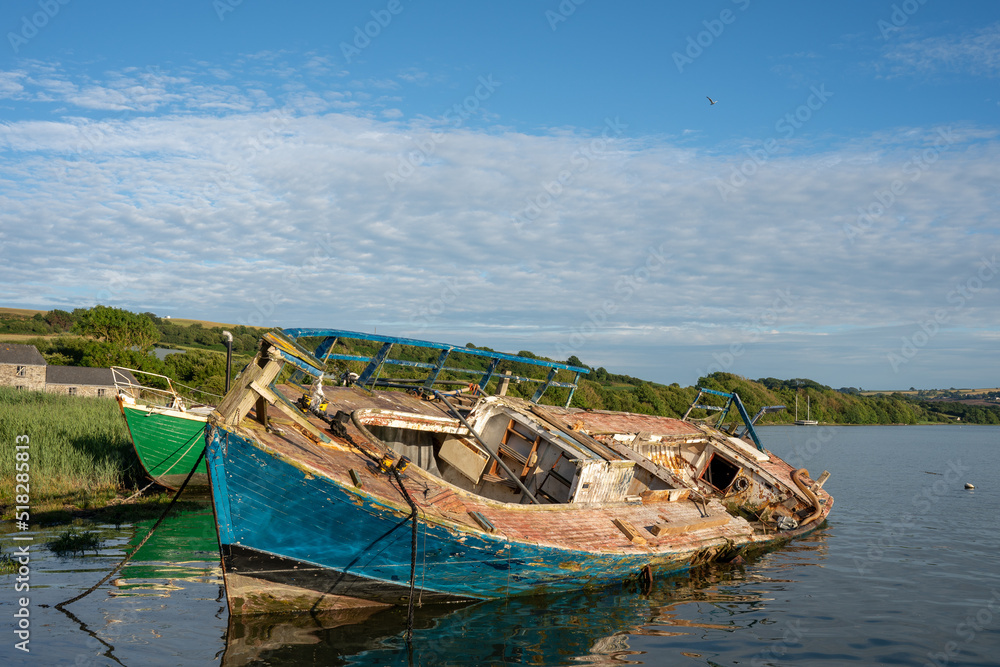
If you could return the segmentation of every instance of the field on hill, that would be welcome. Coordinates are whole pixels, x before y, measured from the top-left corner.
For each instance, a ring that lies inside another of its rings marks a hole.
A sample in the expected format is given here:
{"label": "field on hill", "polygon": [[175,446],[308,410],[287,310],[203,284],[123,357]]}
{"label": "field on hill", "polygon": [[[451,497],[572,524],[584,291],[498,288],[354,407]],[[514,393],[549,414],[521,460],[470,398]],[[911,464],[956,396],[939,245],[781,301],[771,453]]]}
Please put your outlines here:
{"label": "field on hill", "polygon": [[161,318],[175,325],[182,326],[186,326],[199,325],[206,328],[222,327],[223,328],[232,328],[238,325],[202,320],[179,318],[174,318]]}
{"label": "field on hill", "polygon": [[31,317],[37,314],[43,314],[47,312],[42,310],[21,309],[15,308],[0,307],[0,315],[13,315],[27,317]]}

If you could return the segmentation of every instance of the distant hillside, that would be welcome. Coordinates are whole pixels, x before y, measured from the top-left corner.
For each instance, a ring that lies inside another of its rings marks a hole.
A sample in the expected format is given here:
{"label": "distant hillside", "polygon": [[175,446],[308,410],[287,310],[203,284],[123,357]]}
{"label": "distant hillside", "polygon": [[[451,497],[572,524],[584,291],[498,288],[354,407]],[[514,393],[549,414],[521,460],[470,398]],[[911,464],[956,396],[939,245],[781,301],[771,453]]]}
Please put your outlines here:
{"label": "distant hillside", "polygon": [[[716,373],[699,379],[698,386],[728,392],[737,392],[752,415],[762,406],[785,405],[787,410],[763,415],[762,424],[791,424],[795,418],[795,399],[799,397],[799,418],[805,418],[807,399],[811,418],[826,424],[890,424],[953,423],[1000,424],[1000,394],[995,390],[951,390],[884,393],[866,392],[850,387],[836,390],[808,379],[761,378],[755,381],[729,373]],[[235,368],[241,368],[255,351],[264,329],[190,320],[161,318],[151,313],[144,313],[159,332],[157,345],[187,350],[187,354],[167,356],[165,360],[127,350],[128,366],[165,375],[201,390],[220,393],[225,383],[223,329],[229,330],[234,338]],[[697,396],[697,388],[658,384],[626,375],[612,373],[603,367],[593,368],[574,356],[560,362],[592,370],[581,378],[571,405],[586,409],[622,411],[680,417]],[[94,348],[106,344],[73,334],[76,322],[88,309],[37,311],[0,309],[0,334],[37,346],[51,365],[101,365]],[[438,352],[421,348],[406,348],[395,353],[418,362],[432,363]],[[378,344],[357,342],[342,351],[359,355],[373,355]],[[563,403],[569,390],[552,388],[543,398],[544,402]],[[472,368],[483,362],[481,357],[456,355],[459,359],[448,364]],[[505,363],[497,371],[511,370],[513,374],[530,375],[532,368],[525,364]],[[331,363],[331,372],[360,371],[358,362]],[[508,389],[512,395],[531,396],[534,385],[514,385]],[[444,372],[440,379],[461,379],[466,376]],[[572,381],[572,373],[562,371],[558,380]],[[530,351],[519,351],[520,356],[539,358]]]}

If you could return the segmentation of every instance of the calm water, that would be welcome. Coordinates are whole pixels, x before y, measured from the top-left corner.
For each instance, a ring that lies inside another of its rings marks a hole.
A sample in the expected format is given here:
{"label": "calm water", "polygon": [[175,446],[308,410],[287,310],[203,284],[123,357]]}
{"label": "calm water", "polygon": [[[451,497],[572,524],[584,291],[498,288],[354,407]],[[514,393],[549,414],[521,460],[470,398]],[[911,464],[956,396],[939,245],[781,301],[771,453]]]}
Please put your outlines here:
{"label": "calm water", "polygon": [[247,624],[229,621],[215,550],[210,508],[165,523],[114,581],[69,607],[72,617],[50,607],[95,584],[149,529],[104,527],[105,549],[79,557],[59,559],[39,546],[57,531],[35,531],[30,576],[31,654],[16,651],[10,620],[16,608],[13,574],[0,577],[4,631],[0,664],[137,665],[409,665],[1000,665],[1000,427],[970,426],[913,427],[774,427],[761,429],[767,447],[817,476],[824,468],[833,474],[826,486],[837,500],[827,527],[780,550],[740,566],[717,566],[658,581],[649,595],[627,585],[607,590],[423,611],[416,618],[412,654],[404,648],[405,613],[381,612],[367,620],[332,618],[257,619]]}

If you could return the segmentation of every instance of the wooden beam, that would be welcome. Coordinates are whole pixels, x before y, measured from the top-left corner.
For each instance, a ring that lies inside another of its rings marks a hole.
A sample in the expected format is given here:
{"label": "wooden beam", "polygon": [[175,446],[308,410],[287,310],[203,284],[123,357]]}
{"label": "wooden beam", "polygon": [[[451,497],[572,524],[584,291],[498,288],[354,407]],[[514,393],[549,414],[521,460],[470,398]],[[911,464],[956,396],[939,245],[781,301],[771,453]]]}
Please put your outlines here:
{"label": "wooden beam", "polygon": [[270,345],[265,342],[253,361],[236,379],[234,385],[215,410],[216,419],[229,426],[237,426],[248,413],[258,400],[259,393],[250,389],[251,384],[267,387],[277,376],[284,364],[280,356],[271,357],[269,353]]}
{"label": "wooden beam", "polygon": [[511,370],[504,371],[503,377],[498,388],[497,395],[501,396],[505,396],[507,393],[511,377]]}
{"label": "wooden beam", "polygon": [[732,517],[728,515],[708,517],[687,523],[677,524],[659,523],[650,528],[650,533],[658,537],[666,535],[674,535],[683,534],[710,528],[715,528],[724,526],[731,521]]}
{"label": "wooden beam", "polygon": [[631,523],[624,519],[614,518],[613,522],[631,543],[639,545],[643,545],[647,544],[647,541]]}

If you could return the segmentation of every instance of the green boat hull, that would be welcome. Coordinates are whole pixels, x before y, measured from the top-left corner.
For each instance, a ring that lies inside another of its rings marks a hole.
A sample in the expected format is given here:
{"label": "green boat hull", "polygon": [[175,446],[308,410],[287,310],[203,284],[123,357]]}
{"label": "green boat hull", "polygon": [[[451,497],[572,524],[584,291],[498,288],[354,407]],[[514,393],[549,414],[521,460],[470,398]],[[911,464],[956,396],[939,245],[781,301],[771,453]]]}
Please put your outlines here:
{"label": "green boat hull", "polygon": [[[205,446],[204,434],[207,416],[165,408],[122,404],[122,409],[136,453],[147,475],[162,486],[176,491],[194,467]],[[208,486],[207,463],[202,459],[188,484],[188,488]]]}

